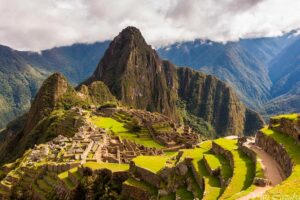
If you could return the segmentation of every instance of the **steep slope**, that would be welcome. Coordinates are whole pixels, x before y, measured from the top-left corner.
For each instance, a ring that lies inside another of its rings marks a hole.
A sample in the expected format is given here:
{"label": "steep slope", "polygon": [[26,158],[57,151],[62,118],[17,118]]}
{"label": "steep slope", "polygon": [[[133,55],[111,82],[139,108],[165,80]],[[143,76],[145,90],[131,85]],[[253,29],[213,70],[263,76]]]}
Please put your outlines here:
{"label": "steep slope", "polygon": [[220,135],[228,135],[226,134],[240,135],[243,133],[246,135],[254,134],[254,130],[260,127],[262,123],[262,119],[258,117],[258,114],[245,107],[239,100],[237,96],[228,85],[211,75],[206,75],[200,72],[195,71],[189,68],[178,68],[179,91],[178,92],[180,98],[186,102],[186,109],[192,114],[204,119],[215,127],[216,132]]}
{"label": "steep slope", "polygon": [[288,92],[296,88],[300,82],[300,75],[299,77],[300,71],[300,39],[299,39],[286,48],[271,62],[269,70],[270,72],[270,77],[274,84],[272,88],[272,95],[274,96],[278,96]]}
{"label": "steep slope", "polygon": [[289,112],[300,112],[300,75],[299,77],[300,71],[300,38],[284,49],[270,64],[269,73],[271,78],[273,82],[271,93],[274,98],[269,102],[265,106],[267,114]]}
{"label": "steep slope", "polygon": [[25,114],[8,125],[6,130],[1,133],[0,148],[0,158],[2,162],[15,159],[27,149],[32,147],[36,144],[44,142],[60,134],[70,134],[71,131],[83,123],[75,112],[71,110],[65,110],[64,108],[69,105],[80,105],[80,100],[77,96],[75,91],[61,74],[55,73],[45,80],[41,88],[35,98],[29,111]]}
{"label": "steep slope", "polygon": [[103,58],[98,65],[93,75],[88,80],[83,83],[90,84],[94,81],[99,80],[103,81],[109,88],[111,91],[123,104],[137,108],[144,109],[151,111],[158,111],[171,117],[176,120],[175,109],[177,94],[177,84],[174,79],[176,72],[174,66],[167,62],[160,60],[158,56],[151,46],[147,45],[139,30],[132,27],[128,27],[121,32],[111,43]]}
{"label": "steep slope", "polygon": [[168,59],[177,65],[182,66],[190,66],[193,68],[215,76],[229,84],[236,90],[242,101],[252,108],[260,111],[264,108],[264,103],[275,97],[271,91],[272,83],[269,77],[268,70],[276,72],[273,68],[269,68],[270,62],[287,47],[300,37],[291,32],[279,37],[272,37],[249,39],[242,39],[236,42],[229,42],[225,44],[211,41],[197,40],[190,42],[186,42],[178,43],[158,49],[159,54],[164,58]]}
{"label": "steep slope", "polygon": [[26,60],[16,51],[8,47],[0,46],[0,83],[1,87],[0,92],[0,129],[5,126],[7,122],[13,119],[17,116],[25,112],[30,106],[32,96],[35,95],[41,84],[48,74],[48,73],[42,70],[37,69],[27,64]]}
{"label": "steep slope", "polygon": [[[128,27],[121,32],[112,42],[98,66],[93,75],[83,83],[89,85],[95,81],[100,80],[104,82],[115,96],[125,105],[132,106],[137,108],[160,112],[176,120],[180,117],[177,105],[178,101],[182,100],[187,104],[186,109],[192,115],[203,119],[213,125],[218,135],[233,134],[240,135],[244,133],[249,134],[261,126],[263,122],[257,113],[249,112],[245,107],[238,99],[234,92],[226,84],[211,76],[208,76],[190,69],[182,69],[176,67],[168,61],[162,61],[151,47],[147,45],[139,30],[133,27]],[[256,126],[249,127],[249,117],[254,119]]]}
{"label": "steep slope", "polygon": [[180,43],[159,49],[158,51],[163,58],[169,59],[176,64],[180,66],[190,66],[194,69],[200,70],[204,72],[215,76],[229,84],[234,88],[245,103],[253,108],[259,108],[269,97],[268,93],[271,86],[271,82],[268,76],[267,68],[265,64],[244,48],[244,45],[236,42],[230,42],[226,44],[208,41],[197,40],[193,42]]}
{"label": "steep slope", "polygon": [[103,42],[98,42],[91,44],[74,44],[70,46],[57,47],[50,49],[41,51],[40,53],[30,52],[20,52],[21,56],[26,59],[29,64],[38,68],[53,72],[57,71],[64,74],[72,84],[77,84],[81,82],[91,75],[101,57],[102,57],[110,42],[108,41]]}
{"label": "steep slope", "polygon": [[82,81],[92,74],[100,58],[101,58],[109,43],[107,42],[99,42],[92,44],[75,44],[71,46],[60,47],[42,51],[39,53],[35,52],[17,51],[5,46],[0,46],[0,83],[1,87],[0,94],[0,129],[4,127],[8,122],[27,111],[29,109],[31,100],[32,100],[43,82],[51,73],[57,71],[63,73],[74,85]]}

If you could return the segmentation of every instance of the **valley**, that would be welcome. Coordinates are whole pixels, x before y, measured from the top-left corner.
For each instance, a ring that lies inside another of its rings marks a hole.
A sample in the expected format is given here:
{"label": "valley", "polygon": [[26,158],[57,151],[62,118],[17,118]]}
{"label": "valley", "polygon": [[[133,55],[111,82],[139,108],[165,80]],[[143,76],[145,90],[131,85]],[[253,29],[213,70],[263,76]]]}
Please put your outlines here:
{"label": "valley", "polygon": [[300,115],[296,113],[278,115],[270,118],[267,126],[260,114],[247,106],[239,99],[239,95],[231,86],[215,77],[186,67],[179,67],[166,60],[162,60],[154,49],[147,44],[140,31],[134,27],[127,27],[120,32],[109,45],[92,74],[75,87],[63,74],[55,72],[43,81],[32,102],[28,111],[8,124],[0,133],[0,199],[7,199],[127,199],[137,200],[146,199],[176,200],[203,199],[241,199],[289,197],[300,194],[296,187],[300,179],[298,169],[300,165],[298,160],[300,132]]}

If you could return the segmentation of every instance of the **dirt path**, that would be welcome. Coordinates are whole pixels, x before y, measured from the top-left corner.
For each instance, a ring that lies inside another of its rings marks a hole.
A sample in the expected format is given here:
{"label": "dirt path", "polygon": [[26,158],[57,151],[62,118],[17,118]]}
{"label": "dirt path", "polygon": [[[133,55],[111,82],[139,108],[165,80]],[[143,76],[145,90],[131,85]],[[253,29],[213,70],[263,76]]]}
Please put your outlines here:
{"label": "dirt path", "polygon": [[264,170],[264,174],[267,179],[271,182],[271,186],[260,187],[256,187],[256,189],[252,192],[245,196],[239,199],[240,200],[247,200],[253,198],[262,196],[267,190],[282,182],[284,178],[283,172],[281,168],[277,162],[267,153],[260,148],[252,144],[248,144],[246,145],[254,151],[255,151],[259,159]]}

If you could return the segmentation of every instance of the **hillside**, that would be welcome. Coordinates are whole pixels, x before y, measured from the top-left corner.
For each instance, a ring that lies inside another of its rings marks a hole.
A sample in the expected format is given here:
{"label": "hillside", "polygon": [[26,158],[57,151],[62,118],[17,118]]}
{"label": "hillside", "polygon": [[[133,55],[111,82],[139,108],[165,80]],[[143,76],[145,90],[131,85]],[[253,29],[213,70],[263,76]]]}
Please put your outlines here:
{"label": "hillside", "polygon": [[[282,112],[297,112],[299,107],[294,102],[299,99],[298,92],[293,88],[297,88],[297,68],[295,63],[297,63],[299,36],[295,36],[293,31],[280,37],[276,37],[249,39],[242,39],[236,42],[229,42],[225,44],[211,41],[200,40],[196,40],[192,42],[185,42],[177,43],[158,49],[159,54],[164,58],[168,59],[178,66],[190,66],[193,68],[215,76],[224,81],[233,87],[246,105],[258,111],[262,114],[266,114],[270,115]],[[284,101],[288,103],[281,103]],[[286,107],[290,104],[288,109]]]}
{"label": "hillside", "polygon": [[[189,68],[177,67],[169,62],[160,59],[152,48],[144,40],[139,30],[133,27],[127,27],[113,40],[92,76],[75,88],[67,80],[61,73],[54,73],[45,80],[36,95],[28,112],[11,122],[0,134],[0,198],[7,199],[125,199],[141,200],[146,199],[187,199],[235,199],[266,196],[300,194],[296,187],[299,177],[298,169],[300,164],[297,154],[300,131],[300,114],[290,114],[271,117],[269,125],[256,132],[263,122],[258,114],[244,106],[239,100],[232,88],[212,75],[207,75]],[[193,119],[214,128],[215,135],[205,134],[196,128]],[[220,138],[212,139],[216,135]],[[253,133],[247,137],[242,136]]]}
{"label": "hillside", "polygon": [[[202,119],[212,125],[216,131],[216,135],[225,135],[229,132],[234,135],[251,134],[255,132],[264,122],[257,113],[248,110],[240,101],[232,89],[227,85],[216,78],[201,73],[187,68],[186,69],[178,68],[171,63],[160,59],[155,51],[147,44],[139,30],[133,27],[128,27],[121,32],[112,42],[99,63],[93,75],[83,83],[88,85],[97,80],[103,81],[119,101],[125,105],[132,106],[139,109],[146,109],[151,112],[156,111],[164,114],[176,121],[180,120],[183,112],[187,111],[187,115],[192,115]],[[182,110],[178,110],[178,102],[186,104]]]}
{"label": "hillside", "polygon": [[42,51],[40,53],[34,52],[18,51],[5,46],[0,46],[0,83],[1,87],[0,94],[0,129],[5,127],[7,123],[26,112],[30,108],[30,104],[44,80],[52,73],[58,71],[64,74],[73,84],[77,84],[87,78],[94,70],[99,60],[107,47],[109,42],[100,42],[92,44],[75,44],[71,46],[61,47],[51,49]]}

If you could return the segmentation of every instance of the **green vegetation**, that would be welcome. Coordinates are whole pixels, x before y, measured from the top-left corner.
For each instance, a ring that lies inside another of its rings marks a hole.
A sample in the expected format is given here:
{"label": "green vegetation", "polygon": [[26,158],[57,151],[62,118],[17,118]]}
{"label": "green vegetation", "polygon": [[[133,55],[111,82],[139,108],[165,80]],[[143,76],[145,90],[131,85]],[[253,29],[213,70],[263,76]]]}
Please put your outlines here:
{"label": "green vegetation", "polygon": [[176,197],[177,195],[180,199],[189,200],[193,200],[194,198],[193,194],[191,192],[187,191],[187,188],[186,187],[182,187],[176,190]]}
{"label": "green vegetation", "polygon": [[127,171],[129,169],[129,165],[127,164],[108,163],[102,163],[92,162],[88,162],[84,164],[83,163],[83,167],[88,167],[92,169],[92,170],[103,169],[108,169],[112,171],[113,172],[123,171]]}
{"label": "green vegetation", "polygon": [[265,135],[266,135],[274,139],[277,143],[282,144],[293,161],[295,166],[294,167],[291,175],[285,180],[280,184],[276,186],[268,191],[266,193],[264,196],[270,198],[277,198],[281,197],[288,198],[294,198],[296,194],[297,198],[300,194],[299,179],[300,181],[300,146],[296,144],[294,139],[288,135],[277,132],[266,127],[261,130]]}
{"label": "green vegetation", "polygon": [[170,158],[166,156],[139,156],[135,158],[134,157],[133,161],[135,164],[135,165],[146,169],[154,173],[156,173],[166,166],[166,161]]}
{"label": "green vegetation", "polygon": [[215,140],[216,145],[217,144],[226,150],[230,151],[233,157],[234,164],[233,175],[231,180],[229,184],[226,188],[224,192],[221,197],[222,199],[226,199],[230,198],[235,194],[250,187],[253,181],[253,179],[255,175],[255,167],[253,161],[244,153],[239,150],[238,151],[237,140],[233,140],[222,138]]}
{"label": "green vegetation", "polygon": [[220,183],[218,178],[209,174],[205,166],[203,159],[203,155],[210,154],[211,145],[211,141],[208,141],[201,143],[200,148],[182,150],[184,151],[182,158],[188,157],[193,158],[192,164],[193,164],[195,170],[199,177],[200,178],[204,178],[205,190],[203,195],[203,199],[210,200],[216,199],[220,196],[221,192],[222,192]]}
{"label": "green vegetation", "polygon": [[186,105],[185,101],[181,100],[178,100],[177,102],[177,106],[179,114],[180,118],[181,116],[181,121],[193,128],[195,131],[199,133],[206,138],[213,138],[217,135],[216,134],[215,130],[211,124],[207,122],[203,119],[195,115],[194,115],[187,111]]}
{"label": "green vegetation", "polygon": [[151,147],[162,148],[163,146],[154,141],[151,137],[138,137],[138,134],[134,132],[131,132],[129,129],[125,128],[125,123],[122,123],[112,118],[108,117],[106,117],[92,116],[90,119],[92,123],[94,123],[96,126],[110,130],[115,134],[121,137],[135,142],[138,144],[139,144],[143,145],[147,147]]}
{"label": "green vegetation", "polygon": [[291,120],[296,120],[298,118],[299,114],[295,113],[291,113],[293,114],[284,114],[272,117],[270,118],[273,119],[279,119],[283,118]]}
{"label": "green vegetation", "polygon": [[211,154],[204,154],[203,157],[203,159],[205,159],[211,170],[218,170],[216,169],[221,168],[221,163],[220,161],[215,155]]}

